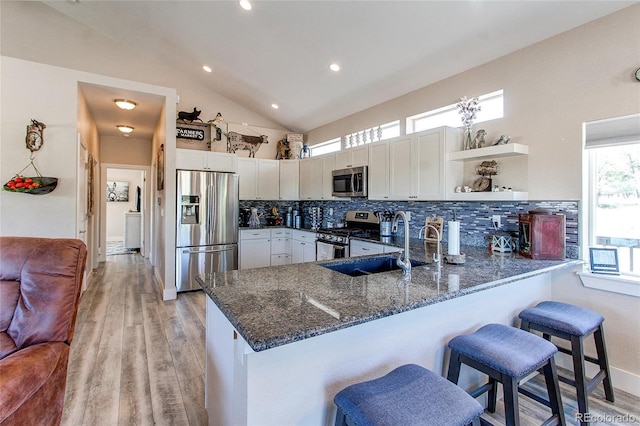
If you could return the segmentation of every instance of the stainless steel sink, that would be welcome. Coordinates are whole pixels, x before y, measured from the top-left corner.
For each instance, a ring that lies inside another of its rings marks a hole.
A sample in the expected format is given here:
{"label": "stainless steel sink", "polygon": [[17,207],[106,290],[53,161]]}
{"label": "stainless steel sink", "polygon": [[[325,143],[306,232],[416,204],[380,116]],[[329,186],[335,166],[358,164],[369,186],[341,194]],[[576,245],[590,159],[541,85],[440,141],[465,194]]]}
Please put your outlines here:
{"label": "stainless steel sink", "polygon": [[[319,263],[320,266],[345,274],[352,276],[360,276],[392,271],[401,269],[396,265],[397,255],[387,255],[385,256],[347,259],[343,260],[324,263]],[[426,264],[426,262],[411,260],[412,267],[418,267]]]}

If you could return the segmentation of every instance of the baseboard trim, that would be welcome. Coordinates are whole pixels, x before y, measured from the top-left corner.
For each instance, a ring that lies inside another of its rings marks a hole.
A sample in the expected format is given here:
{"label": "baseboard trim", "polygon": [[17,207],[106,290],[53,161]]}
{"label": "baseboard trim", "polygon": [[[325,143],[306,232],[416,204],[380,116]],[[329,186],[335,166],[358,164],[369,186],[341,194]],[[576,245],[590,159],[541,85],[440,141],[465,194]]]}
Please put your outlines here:
{"label": "baseboard trim", "polygon": [[174,300],[178,299],[177,298],[177,291],[176,287],[166,288],[163,281],[158,268],[154,267],[154,276],[158,282],[163,288],[163,301]]}

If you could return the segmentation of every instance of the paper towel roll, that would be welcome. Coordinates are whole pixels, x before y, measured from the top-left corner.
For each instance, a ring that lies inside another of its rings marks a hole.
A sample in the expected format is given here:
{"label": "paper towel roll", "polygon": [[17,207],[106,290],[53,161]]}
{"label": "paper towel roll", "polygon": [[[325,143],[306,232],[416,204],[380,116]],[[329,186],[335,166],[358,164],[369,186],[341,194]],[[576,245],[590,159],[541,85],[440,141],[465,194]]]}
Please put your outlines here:
{"label": "paper towel roll", "polygon": [[448,255],[460,255],[460,221],[448,221]]}

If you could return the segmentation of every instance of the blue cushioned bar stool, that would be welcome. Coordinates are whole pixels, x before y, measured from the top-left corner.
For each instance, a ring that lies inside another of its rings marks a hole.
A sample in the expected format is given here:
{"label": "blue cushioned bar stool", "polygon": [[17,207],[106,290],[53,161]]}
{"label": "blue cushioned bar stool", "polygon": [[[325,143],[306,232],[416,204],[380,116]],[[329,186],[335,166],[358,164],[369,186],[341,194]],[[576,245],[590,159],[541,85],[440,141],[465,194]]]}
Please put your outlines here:
{"label": "blue cushioned bar stool", "polygon": [[[521,393],[551,408],[552,416],[543,424],[548,425],[556,424],[565,425],[565,419],[561,399],[557,374],[553,356],[558,351],[555,346],[543,338],[516,328],[498,324],[487,324],[473,333],[455,337],[448,343],[451,353],[448,374],[448,379],[457,384],[462,363],[488,375],[489,379],[487,383],[469,392],[474,398],[488,392],[487,410],[495,413],[497,394],[497,382],[502,383],[504,394],[505,420],[507,426],[520,425],[519,412],[518,393]],[[549,399],[545,399],[519,386],[519,382],[528,375],[541,369],[544,375]],[[488,422],[482,418],[483,424]]]}
{"label": "blue cushioned bar stool", "polygon": [[[559,351],[572,355],[574,371],[574,380],[559,375],[559,380],[576,387],[578,408],[579,413],[589,413],[588,396],[599,383],[603,382],[606,400],[614,403],[614,394],[611,382],[603,329],[604,318],[599,314],[588,309],[573,305],[559,302],[545,301],[532,308],[523,310],[519,315],[522,321],[521,328],[526,331],[535,330],[542,332],[545,339],[550,340],[552,336],[567,340],[571,343],[571,349],[558,347]],[[594,336],[597,358],[585,355],[584,350],[584,339],[592,334]],[[599,372],[589,381],[585,375],[585,360],[599,366]],[[580,421],[585,416],[579,416]],[[589,423],[581,421],[582,425]]]}
{"label": "blue cushioned bar stool", "polygon": [[383,377],[349,386],[342,390],[333,399],[338,408],[335,426],[381,426],[385,425],[392,426],[424,426],[428,425],[441,426],[480,425],[479,418],[483,411],[483,407],[462,389],[429,370],[414,364],[408,364],[397,368]]}

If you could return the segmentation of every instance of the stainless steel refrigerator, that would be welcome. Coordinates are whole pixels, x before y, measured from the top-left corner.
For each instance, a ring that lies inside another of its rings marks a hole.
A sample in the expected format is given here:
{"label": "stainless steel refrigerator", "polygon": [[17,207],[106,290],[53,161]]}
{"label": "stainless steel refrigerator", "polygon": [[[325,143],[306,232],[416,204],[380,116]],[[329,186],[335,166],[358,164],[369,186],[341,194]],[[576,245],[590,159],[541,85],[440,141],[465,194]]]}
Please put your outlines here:
{"label": "stainless steel refrigerator", "polygon": [[194,277],[199,274],[238,269],[238,229],[239,203],[238,174],[228,173],[177,170],[177,177],[176,280],[177,291],[181,292],[201,289]]}

